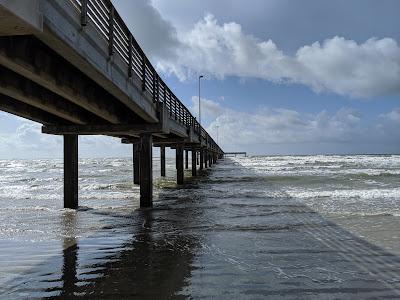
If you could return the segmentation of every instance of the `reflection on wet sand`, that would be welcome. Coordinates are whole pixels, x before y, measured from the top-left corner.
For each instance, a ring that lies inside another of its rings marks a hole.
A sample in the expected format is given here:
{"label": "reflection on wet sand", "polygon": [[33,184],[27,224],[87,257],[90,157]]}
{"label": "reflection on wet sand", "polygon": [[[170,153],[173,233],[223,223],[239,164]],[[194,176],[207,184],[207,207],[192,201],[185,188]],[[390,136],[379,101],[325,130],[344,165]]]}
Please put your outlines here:
{"label": "reflection on wet sand", "polygon": [[63,250],[64,263],[62,270],[62,275],[61,279],[63,283],[62,289],[61,296],[73,296],[76,290],[76,285],[78,281],[77,276],[77,258],[78,246],[76,243]]}
{"label": "reflection on wet sand", "polygon": [[[63,263],[61,280],[63,284],[61,292],[61,296],[74,296],[76,289],[76,285],[78,281],[77,276],[78,248],[77,240],[75,236],[74,231],[73,233],[65,237],[63,243]],[[72,214],[65,214],[62,219],[63,223],[63,227],[65,231],[65,235],[68,235],[68,231],[72,230],[73,231],[76,227],[76,216],[73,212]]]}
{"label": "reflection on wet sand", "polygon": [[[119,216],[124,221],[109,230],[123,231],[131,237],[120,245],[98,245],[89,251],[95,255],[90,259],[91,263],[87,264],[86,259],[81,259],[80,256],[87,256],[88,246],[79,247],[79,238],[64,238],[66,247],[63,251],[63,264],[61,280],[62,284],[60,293],[61,297],[67,296],[104,297],[136,297],[140,298],[165,297],[170,297],[177,294],[186,284],[192,268],[192,262],[199,244],[196,237],[188,232],[182,232],[182,228],[189,226],[195,217],[190,208],[186,209],[161,205],[155,210],[138,210],[134,216]],[[67,226],[72,226],[70,221]],[[54,288],[46,291],[54,291]],[[45,292],[42,296],[46,297]]]}
{"label": "reflection on wet sand", "polygon": [[[179,219],[179,213],[173,212],[175,218],[172,228],[167,228],[172,232],[165,232],[161,227],[173,224],[163,224],[164,220],[156,220],[160,215],[155,211],[140,211],[138,215],[136,231],[131,241],[121,246],[123,250],[106,258],[104,264],[92,265],[91,270],[101,267],[100,276],[91,280],[77,290],[79,294],[90,295],[94,297],[103,296],[115,296],[126,297],[136,296],[141,298],[156,296],[171,296],[180,290],[185,283],[185,279],[190,275],[192,261],[195,254],[196,242],[195,238],[187,234],[180,234],[179,229],[180,222],[188,218]],[[162,214],[166,213],[165,209]]]}

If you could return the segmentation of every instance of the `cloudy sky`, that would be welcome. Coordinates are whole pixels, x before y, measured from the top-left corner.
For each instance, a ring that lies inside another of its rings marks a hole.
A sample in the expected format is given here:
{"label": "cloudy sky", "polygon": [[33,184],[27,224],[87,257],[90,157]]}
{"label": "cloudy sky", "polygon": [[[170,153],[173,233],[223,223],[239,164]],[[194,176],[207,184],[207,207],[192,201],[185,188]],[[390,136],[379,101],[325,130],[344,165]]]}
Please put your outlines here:
{"label": "cloudy sky", "polygon": [[[199,74],[206,75],[202,85],[202,116],[203,124],[220,143],[225,151],[247,151],[254,154],[365,153],[400,153],[400,17],[400,1],[396,0],[245,0],[114,0],[115,5],[163,78],[182,101],[197,115],[197,79]],[[0,158],[17,157],[60,157],[62,153],[62,140],[40,134],[40,126],[0,112]],[[91,137],[81,139],[80,155],[85,156],[130,156],[130,148],[119,144],[118,140]]]}

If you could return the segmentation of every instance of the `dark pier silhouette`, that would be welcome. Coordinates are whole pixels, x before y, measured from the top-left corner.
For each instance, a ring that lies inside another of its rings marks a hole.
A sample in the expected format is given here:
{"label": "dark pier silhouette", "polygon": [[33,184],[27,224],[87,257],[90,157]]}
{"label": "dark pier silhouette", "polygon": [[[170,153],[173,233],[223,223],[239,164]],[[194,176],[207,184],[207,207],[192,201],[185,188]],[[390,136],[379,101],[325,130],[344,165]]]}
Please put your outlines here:
{"label": "dark pier silhouette", "polygon": [[78,135],[102,135],[120,138],[124,144],[132,144],[134,183],[140,185],[140,207],[151,207],[153,202],[152,153],[153,146],[161,148],[161,176],[165,176],[165,147],[176,149],[177,184],[182,184],[184,180],[184,166],[188,170],[188,151],[192,153],[192,175],[196,176],[197,159],[200,155],[200,169],[210,167],[223,157],[223,151],[196,119],[162,80],[112,4],[111,0],[75,0],[61,1],[39,0],[0,1],[0,110],[43,124],[42,133],[64,136],[64,208],[78,208]]}

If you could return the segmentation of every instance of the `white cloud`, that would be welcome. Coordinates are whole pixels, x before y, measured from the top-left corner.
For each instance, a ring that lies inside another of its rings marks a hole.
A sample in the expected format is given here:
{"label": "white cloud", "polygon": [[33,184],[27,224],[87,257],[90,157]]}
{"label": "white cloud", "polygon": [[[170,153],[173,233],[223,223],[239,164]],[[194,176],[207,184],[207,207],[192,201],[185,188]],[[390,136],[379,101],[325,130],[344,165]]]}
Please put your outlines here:
{"label": "white cloud", "polygon": [[243,31],[241,24],[234,22],[220,24],[213,15],[209,14],[193,25],[181,26],[177,28],[163,17],[150,1],[143,0],[131,1],[114,0],[116,6],[137,39],[159,70],[169,74],[173,73],[183,80],[196,74],[201,73],[221,78],[225,76],[237,76],[241,78],[258,78],[279,83],[298,83],[308,86],[317,92],[331,92],[351,97],[364,98],[400,93],[400,46],[393,38],[369,39],[362,43],[336,36],[322,41],[299,47],[293,55],[287,55],[272,39],[260,39]]}
{"label": "white cloud", "polygon": [[399,129],[400,123],[400,108],[398,107],[387,113],[379,115],[377,124],[376,126],[379,132],[380,139],[384,142],[387,141],[396,145],[397,147],[396,151],[398,154],[400,147],[400,133]]}
{"label": "white cloud", "polygon": [[389,94],[398,94],[400,91],[400,50],[399,46],[395,40],[389,38],[379,39],[369,39],[365,43],[361,44],[342,38],[337,37],[325,41],[322,45],[317,42],[310,46],[305,46],[298,50],[296,57],[297,62],[302,66],[304,74],[295,76],[294,80],[311,86],[316,90],[329,90],[344,95],[348,95],[358,97],[365,97]]}
{"label": "white cloud", "polygon": [[83,157],[122,157],[130,157],[132,154],[132,147],[121,143],[121,139],[117,138],[110,137],[104,136],[79,136],[79,142],[80,156]]}
{"label": "white cloud", "polygon": [[254,113],[244,112],[223,108],[220,103],[207,99],[207,107],[215,107],[219,109],[211,110],[214,114],[207,114],[208,119],[214,118],[206,130],[216,139],[218,126],[219,142],[224,150],[246,150],[251,152],[272,153],[269,149],[276,149],[276,153],[339,153],[394,152],[400,145],[400,135],[398,131],[398,126],[400,122],[400,109],[396,109],[386,114],[378,116],[371,120],[364,118],[359,111],[349,108],[343,108],[333,113],[323,111],[313,114],[302,113],[294,110],[279,108],[259,107]]}
{"label": "white cloud", "polygon": [[[203,99],[203,111],[205,120],[211,121],[206,129],[216,140],[218,126],[220,144],[224,150],[243,150],[259,154],[276,153],[302,154],[311,153],[340,153],[397,152],[400,147],[400,133],[398,129],[400,122],[400,107],[370,120],[365,119],[358,111],[350,108],[343,108],[333,113],[324,111],[314,114],[308,114],[293,110],[278,108],[259,107],[254,113],[242,112],[225,108],[219,103],[209,99]],[[0,133],[0,158],[57,158],[62,157],[63,149],[63,142],[61,137],[41,134],[40,125],[29,121],[17,119],[20,123],[14,131]],[[119,139],[101,136],[81,136],[79,142],[80,157],[130,157],[132,148],[127,145],[122,145]],[[197,97],[193,97],[193,104],[197,103]],[[153,151],[157,157],[159,151]]]}
{"label": "white cloud", "polygon": [[160,58],[167,58],[171,60],[176,59],[176,48],[181,46],[177,36],[176,28],[162,17],[159,11],[153,7],[151,1],[145,0],[126,1],[120,0],[114,0],[113,2],[121,16],[124,20],[138,42],[152,61],[157,60]]}
{"label": "white cloud", "polygon": [[386,114],[381,115],[381,118],[387,121],[390,121],[395,123],[400,124],[400,108],[394,108],[392,111]]}
{"label": "white cloud", "polygon": [[363,130],[360,125],[361,119],[356,111],[349,109],[344,109],[340,110],[333,115],[323,111],[315,115],[311,114],[303,115],[296,111],[284,109],[274,109],[263,107],[253,114],[231,110],[227,110],[222,114],[216,118],[214,122],[210,124],[209,128],[210,132],[215,132],[215,127],[219,126],[220,139],[223,143],[230,144],[248,145],[255,144],[266,144],[309,143],[331,142],[350,143],[354,142],[354,138],[361,138],[363,135]]}
{"label": "white cloud", "polygon": [[[222,107],[219,103],[205,98],[201,98],[201,112],[203,119],[207,119],[211,118],[214,119],[222,113],[224,109]],[[199,97],[197,96],[193,96],[192,99],[192,105],[190,109],[192,113],[194,116],[198,116],[199,108],[199,100],[198,102]]]}
{"label": "white cloud", "polygon": [[211,15],[207,15],[204,19],[195,24],[193,28],[187,32],[178,32],[179,43],[175,44],[177,55],[172,60],[168,57],[160,58],[157,67],[162,71],[176,74],[182,81],[196,73],[204,73],[221,78],[225,76],[231,76],[259,78],[275,82],[298,83],[309,86],[316,92],[327,91],[349,96],[362,98],[400,93],[400,48],[397,42],[390,38],[376,39],[372,38],[361,44],[339,37],[328,39],[321,43],[317,42],[300,48],[293,56],[287,55],[271,40],[261,40],[251,35],[244,33],[240,25],[234,22],[221,24]]}
{"label": "white cloud", "polygon": [[19,124],[16,128],[14,132],[0,133],[0,157],[9,158],[14,158],[23,157],[27,158],[36,157],[54,157],[54,153],[60,152],[59,158],[62,154],[62,138],[41,134],[41,125],[30,121],[24,120],[18,118]]}
{"label": "white cloud", "polygon": [[[4,132],[0,132],[0,158],[59,158],[63,156],[63,138],[60,136],[47,135],[41,133],[41,124],[18,118],[11,117],[18,123],[14,131]],[[83,158],[86,157],[130,157],[132,148],[128,145],[122,145],[120,139],[103,136],[79,136],[79,156]]]}

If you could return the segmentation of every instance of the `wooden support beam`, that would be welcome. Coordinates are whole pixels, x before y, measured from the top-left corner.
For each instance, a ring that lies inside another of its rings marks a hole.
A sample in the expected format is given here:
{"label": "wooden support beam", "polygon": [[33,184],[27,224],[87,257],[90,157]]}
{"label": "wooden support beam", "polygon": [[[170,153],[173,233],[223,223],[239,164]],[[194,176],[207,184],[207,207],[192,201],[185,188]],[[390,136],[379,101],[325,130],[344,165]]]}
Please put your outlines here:
{"label": "wooden support beam", "polygon": [[194,149],[192,151],[192,175],[193,177],[197,176],[197,166],[196,161],[197,155],[197,151],[198,150]]}
{"label": "wooden support beam", "polygon": [[189,157],[188,158],[189,154],[188,156],[189,151],[187,150],[185,150],[185,169],[188,169],[189,167],[189,161],[188,163]]}
{"label": "wooden support beam", "polygon": [[[157,133],[153,133],[153,146],[156,147],[162,147],[160,146],[175,148],[176,144],[185,143],[185,145],[188,141],[184,139],[180,138],[170,137],[159,137],[158,138]],[[131,137],[127,138],[122,138],[121,143],[126,144],[130,144],[139,142],[139,138]]]}
{"label": "wooden support beam", "polygon": [[64,126],[54,125],[46,125],[42,127],[42,132],[48,134],[61,135],[68,134],[91,135],[127,135],[131,134],[135,135],[139,135],[143,133],[149,133],[160,132],[161,128],[159,124],[109,124],[105,125],[68,125]]}
{"label": "wooden support beam", "polygon": [[36,108],[16,100],[0,93],[0,110],[21,117],[40,123],[45,124],[56,124],[54,123],[62,124],[69,123],[67,121]]}
{"label": "wooden support beam", "polygon": [[64,208],[75,209],[78,207],[78,135],[65,135],[64,138]]}
{"label": "wooden support beam", "polygon": [[130,138],[124,137],[126,138],[122,138],[121,141],[122,144],[136,144],[134,143],[140,144],[140,138],[138,137],[139,138],[133,137],[128,137]]}
{"label": "wooden support beam", "polygon": [[199,153],[200,161],[200,170],[203,170],[204,166],[204,154],[203,149],[200,149],[200,155]]}
{"label": "wooden support beam", "polygon": [[165,148],[166,147],[162,146],[160,148],[160,160],[161,172],[161,176],[164,177],[166,176],[166,169],[165,152]]}
{"label": "wooden support beam", "polygon": [[152,207],[153,203],[153,181],[152,150],[152,135],[147,133],[140,136],[141,143],[140,144],[140,203],[140,207]]}
{"label": "wooden support beam", "polygon": [[164,145],[167,147],[172,146],[170,147],[174,147],[177,144],[184,143],[188,141],[183,138],[168,137],[166,138],[155,138],[154,140],[155,144],[160,145]]}
{"label": "wooden support beam", "polygon": [[80,107],[53,93],[39,85],[1,66],[0,67],[0,93],[1,93],[19,101],[37,108],[56,116],[73,123],[84,124],[94,122],[104,122],[101,118],[96,117]]}
{"label": "wooden support beam", "polygon": [[0,64],[9,69],[34,82],[52,92],[111,123],[116,124],[129,122],[134,116],[114,97],[77,69],[69,64],[66,60],[54,52],[41,42],[30,36],[20,36],[16,37],[0,37]]}
{"label": "wooden support beam", "polygon": [[134,144],[132,145],[133,149],[133,180],[134,184],[140,184],[140,144]]}
{"label": "wooden support beam", "polygon": [[177,177],[177,184],[183,184],[184,182],[184,177],[183,158],[183,149],[184,149],[182,144],[178,144],[176,148],[176,159]]}

